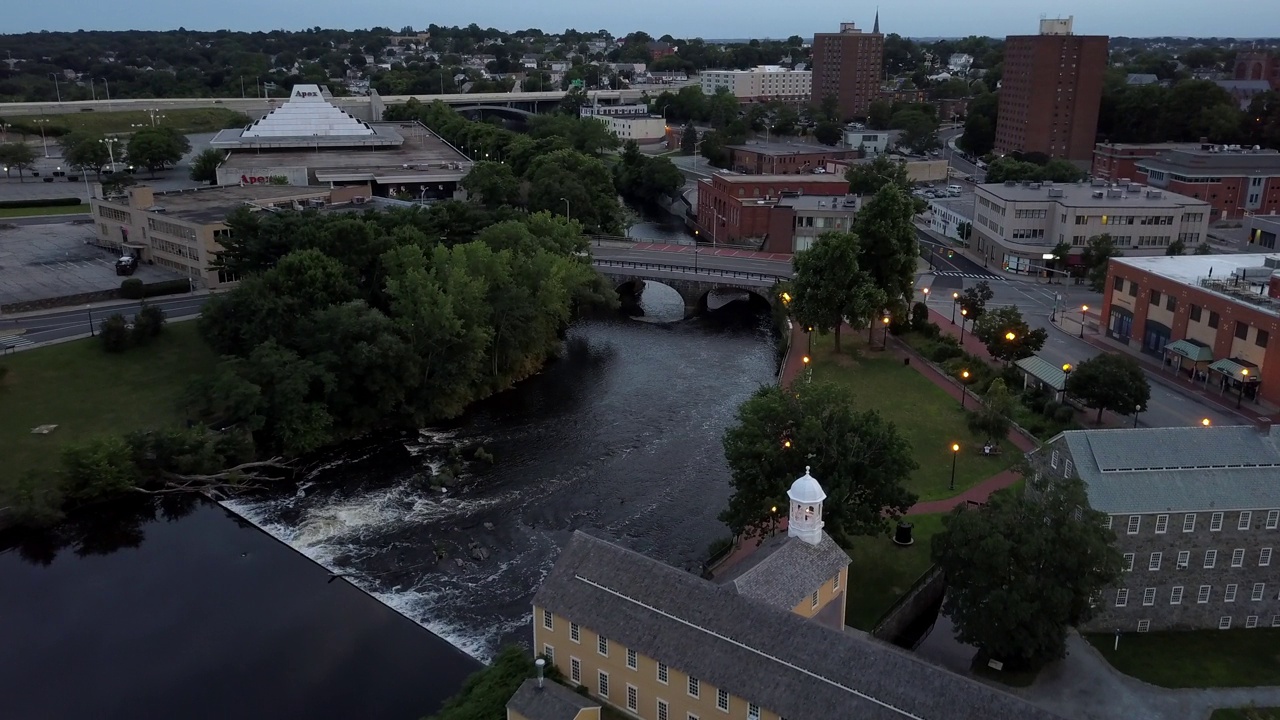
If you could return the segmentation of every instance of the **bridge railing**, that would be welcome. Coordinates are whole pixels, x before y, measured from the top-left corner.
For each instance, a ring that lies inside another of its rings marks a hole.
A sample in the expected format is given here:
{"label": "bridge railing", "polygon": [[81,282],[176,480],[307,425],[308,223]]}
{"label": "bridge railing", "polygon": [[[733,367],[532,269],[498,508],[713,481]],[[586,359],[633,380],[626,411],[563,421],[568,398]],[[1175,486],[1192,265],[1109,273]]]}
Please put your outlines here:
{"label": "bridge railing", "polygon": [[618,260],[608,260],[595,258],[592,263],[597,267],[626,269],[657,272],[662,272],[721,278],[767,282],[771,283],[788,280],[787,276],[770,273],[762,273],[689,266]]}

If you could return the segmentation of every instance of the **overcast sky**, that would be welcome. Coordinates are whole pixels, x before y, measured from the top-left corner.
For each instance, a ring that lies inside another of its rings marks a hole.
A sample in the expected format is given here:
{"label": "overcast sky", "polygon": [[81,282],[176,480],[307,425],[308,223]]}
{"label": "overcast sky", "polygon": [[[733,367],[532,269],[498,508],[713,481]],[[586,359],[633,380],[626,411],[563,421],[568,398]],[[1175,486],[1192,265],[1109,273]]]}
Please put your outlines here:
{"label": "overcast sky", "polygon": [[[858,3],[847,0],[805,0],[795,3],[772,0],[642,0],[617,4],[598,0],[543,0],[535,3],[516,0],[368,0],[99,0],[5,0],[0,32],[93,29],[125,30],[214,29],[251,30],[325,28],[388,27],[477,24],[509,31],[534,27],[553,33],[571,27],[581,30],[606,29],[618,35],[644,29],[656,37],[666,33],[679,37],[729,38],[805,36],[836,29],[842,20],[870,28],[876,9],[874,2]],[[1076,33],[1118,36],[1185,36],[1250,37],[1280,35],[1280,0],[1059,0],[1047,4],[1020,0],[896,0],[884,3],[881,13],[881,31],[916,37],[1023,34],[1036,32],[1039,16],[1075,16]]]}

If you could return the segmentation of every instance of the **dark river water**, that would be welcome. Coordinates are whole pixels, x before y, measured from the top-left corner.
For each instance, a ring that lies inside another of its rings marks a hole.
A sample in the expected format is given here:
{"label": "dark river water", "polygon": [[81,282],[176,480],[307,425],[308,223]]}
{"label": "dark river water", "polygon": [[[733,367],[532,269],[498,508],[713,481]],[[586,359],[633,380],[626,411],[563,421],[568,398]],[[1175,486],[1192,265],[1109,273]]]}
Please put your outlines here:
{"label": "dark river water", "polygon": [[[735,305],[708,318],[679,320],[682,307],[671,289],[652,284],[645,294],[646,318],[581,320],[570,329],[562,358],[513,390],[480,405],[454,426],[348,444],[319,459],[298,493],[195,505],[184,512],[146,513],[119,538],[83,538],[57,554],[35,541],[0,549],[0,718],[416,718],[430,713],[505,642],[529,642],[529,602],[571,532],[580,528],[606,531],[626,545],[679,567],[697,569],[711,542],[729,534],[716,517],[730,494],[720,438],[738,406],[759,386],[773,381],[776,362],[765,315]],[[443,492],[422,479],[427,470],[448,464],[450,447],[484,447],[495,462],[467,462],[457,484]]]}

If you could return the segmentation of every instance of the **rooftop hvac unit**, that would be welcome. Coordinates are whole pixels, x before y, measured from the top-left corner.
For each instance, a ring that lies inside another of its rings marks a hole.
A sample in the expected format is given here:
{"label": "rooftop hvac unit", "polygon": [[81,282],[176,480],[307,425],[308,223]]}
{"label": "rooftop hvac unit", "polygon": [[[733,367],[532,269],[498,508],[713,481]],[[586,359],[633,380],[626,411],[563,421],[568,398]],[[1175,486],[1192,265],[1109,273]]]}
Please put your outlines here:
{"label": "rooftop hvac unit", "polygon": [[1104,179],[1094,179],[1090,181],[1092,187],[1106,187],[1108,182]]}
{"label": "rooftop hvac unit", "polygon": [[1140,192],[1143,187],[1141,184],[1135,183],[1127,183],[1127,187],[1130,192]]}
{"label": "rooftop hvac unit", "polygon": [[1158,199],[1162,198],[1162,190],[1148,190],[1146,193],[1146,197],[1149,199]]}
{"label": "rooftop hvac unit", "polygon": [[1016,187],[1018,183],[1014,180],[1006,180],[1003,184],[1007,187]]}
{"label": "rooftop hvac unit", "polygon": [[1106,191],[1106,197],[1109,199],[1123,199],[1125,196],[1123,191],[1118,189],[1111,189]]}
{"label": "rooftop hvac unit", "polygon": [[355,196],[352,200],[353,204],[358,205],[362,205],[367,203],[368,198],[364,196]]}
{"label": "rooftop hvac unit", "polygon": [[1095,199],[1101,199],[1105,197],[1104,191],[1100,190],[1096,190],[1092,192],[1092,197]]}
{"label": "rooftop hvac unit", "polygon": [[1032,182],[1027,186],[1031,189],[1041,189],[1042,186],[1040,182]]}
{"label": "rooftop hvac unit", "polygon": [[1048,197],[1053,198],[1062,198],[1066,196],[1062,188],[1049,188],[1048,193]]}

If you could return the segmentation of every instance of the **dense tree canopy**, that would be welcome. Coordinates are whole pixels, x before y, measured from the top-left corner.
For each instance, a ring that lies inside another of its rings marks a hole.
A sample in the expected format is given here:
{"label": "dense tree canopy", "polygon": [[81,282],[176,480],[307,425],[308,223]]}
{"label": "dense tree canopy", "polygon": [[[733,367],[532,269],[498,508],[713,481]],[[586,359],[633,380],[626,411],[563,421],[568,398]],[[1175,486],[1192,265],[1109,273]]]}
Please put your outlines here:
{"label": "dense tree canopy", "polygon": [[1047,331],[1042,328],[1030,328],[1017,307],[1011,304],[980,315],[973,324],[973,334],[985,345],[991,357],[1008,363],[1034,355],[1042,348],[1048,337]]}
{"label": "dense tree canopy", "polygon": [[875,284],[873,278],[859,267],[860,243],[854,234],[832,232],[821,235],[811,247],[793,256],[794,275],[790,284],[795,294],[789,309],[800,325],[823,334],[834,333],[835,349],[840,352],[841,327],[847,322],[854,328],[861,328],[885,308],[886,295]]}
{"label": "dense tree canopy", "polygon": [[828,496],[824,506],[825,531],[840,540],[856,535],[882,534],[888,530],[890,520],[903,514],[917,499],[901,485],[916,468],[909,445],[894,425],[874,411],[858,411],[858,401],[845,386],[815,382],[789,390],[774,386],[763,387],[739,408],[736,423],[727,430],[724,439],[725,455],[731,470],[734,493],[720,518],[736,533],[762,532],[770,529],[787,507],[786,490],[809,466]]}
{"label": "dense tree canopy", "polygon": [[1150,398],[1150,386],[1146,375],[1136,359],[1121,354],[1104,352],[1077,365],[1066,380],[1066,393],[1091,408],[1097,408],[1097,422],[1101,423],[1103,410],[1108,410],[1123,415],[1130,415],[1147,406]]}
{"label": "dense tree canopy", "polygon": [[914,291],[915,269],[919,252],[916,231],[913,220],[916,211],[914,200],[902,185],[891,183],[880,188],[871,199],[864,204],[855,220],[854,231],[860,240],[858,266],[871,276],[873,284],[885,294],[887,301],[895,307],[908,303]]}

